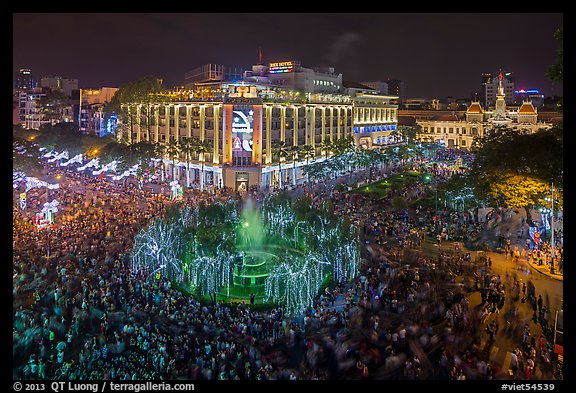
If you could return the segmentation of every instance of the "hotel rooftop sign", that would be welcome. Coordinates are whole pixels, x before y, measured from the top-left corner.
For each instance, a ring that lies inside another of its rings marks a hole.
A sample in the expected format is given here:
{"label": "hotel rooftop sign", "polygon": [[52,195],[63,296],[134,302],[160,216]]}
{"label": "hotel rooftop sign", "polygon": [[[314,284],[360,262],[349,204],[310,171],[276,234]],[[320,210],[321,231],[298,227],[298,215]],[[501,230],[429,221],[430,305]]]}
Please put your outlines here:
{"label": "hotel rooftop sign", "polygon": [[269,63],[268,72],[271,74],[285,73],[294,72],[295,66],[296,68],[299,64],[295,61],[286,61],[282,62],[277,62]]}

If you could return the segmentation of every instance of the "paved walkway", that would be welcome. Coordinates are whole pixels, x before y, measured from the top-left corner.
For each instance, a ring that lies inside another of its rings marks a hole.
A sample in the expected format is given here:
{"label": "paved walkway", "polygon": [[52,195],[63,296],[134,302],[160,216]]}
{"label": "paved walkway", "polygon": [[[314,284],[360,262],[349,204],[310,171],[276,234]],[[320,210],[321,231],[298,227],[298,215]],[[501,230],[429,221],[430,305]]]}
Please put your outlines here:
{"label": "paved walkway", "polygon": [[551,278],[561,281],[563,281],[563,274],[558,271],[558,268],[556,260],[555,262],[555,272],[553,273],[550,272],[550,266],[548,265],[540,265],[533,263],[532,257],[528,260],[528,265],[529,263],[530,267],[542,274],[546,275]]}

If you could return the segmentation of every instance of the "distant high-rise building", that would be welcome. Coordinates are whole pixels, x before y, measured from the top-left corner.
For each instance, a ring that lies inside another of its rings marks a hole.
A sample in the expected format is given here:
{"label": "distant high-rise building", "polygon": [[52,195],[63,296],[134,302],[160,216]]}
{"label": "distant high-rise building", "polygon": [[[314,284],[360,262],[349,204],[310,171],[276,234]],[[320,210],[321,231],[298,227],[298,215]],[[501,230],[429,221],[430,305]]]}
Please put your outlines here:
{"label": "distant high-rise building", "polygon": [[30,68],[23,68],[15,73],[15,88],[18,92],[23,91],[29,90],[35,87],[32,73]]}
{"label": "distant high-rise building", "polygon": [[379,81],[370,81],[368,82],[361,82],[361,84],[365,85],[374,89],[378,91],[379,93],[380,94],[384,95],[388,95],[388,84],[387,82]]}
{"label": "distant high-rise building", "polygon": [[404,81],[400,80],[393,80],[389,79],[386,81],[388,88],[388,95],[395,96],[399,96],[398,103],[400,106],[406,98],[406,89]]}
{"label": "distant high-rise building", "polygon": [[[482,102],[484,107],[488,107],[495,106],[499,84],[499,77],[495,78],[492,73],[483,73],[481,76],[481,82]],[[511,105],[514,103],[514,78],[511,72],[502,73],[502,83],[504,90],[506,104]]]}
{"label": "distant high-rise building", "polygon": [[49,77],[43,77],[41,80],[41,88],[49,88],[54,91],[55,90],[62,91],[65,95],[70,96],[74,90],[78,90],[78,79],[73,79],[63,78],[59,76],[53,76]]}

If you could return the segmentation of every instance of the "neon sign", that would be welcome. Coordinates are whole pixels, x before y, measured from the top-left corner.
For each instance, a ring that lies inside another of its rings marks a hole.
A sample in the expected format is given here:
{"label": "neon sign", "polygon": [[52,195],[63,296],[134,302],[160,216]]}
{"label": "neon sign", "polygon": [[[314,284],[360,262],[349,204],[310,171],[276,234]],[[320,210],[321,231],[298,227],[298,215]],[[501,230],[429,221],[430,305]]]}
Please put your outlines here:
{"label": "neon sign", "polygon": [[284,62],[280,62],[270,63],[268,72],[272,74],[293,72],[294,70],[294,62],[292,61],[286,61]]}

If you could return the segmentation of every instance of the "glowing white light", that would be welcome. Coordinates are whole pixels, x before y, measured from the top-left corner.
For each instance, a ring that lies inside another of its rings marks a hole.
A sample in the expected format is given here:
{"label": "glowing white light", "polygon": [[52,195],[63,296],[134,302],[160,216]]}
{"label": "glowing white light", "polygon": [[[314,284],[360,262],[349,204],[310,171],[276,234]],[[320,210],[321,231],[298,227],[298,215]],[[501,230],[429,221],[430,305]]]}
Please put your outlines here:
{"label": "glowing white light", "polygon": [[103,172],[114,171],[115,173],[118,163],[119,162],[115,160],[105,165],[101,168],[98,170],[92,172],[94,176],[95,175],[98,175],[102,173]]}
{"label": "glowing white light", "polygon": [[57,205],[58,207],[59,203],[57,200],[52,200],[52,202],[48,202],[44,203],[44,206],[42,210],[43,213],[47,213],[50,211],[54,213],[58,212]]}
{"label": "glowing white light", "polygon": [[136,164],[130,168],[129,169],[124,171],[122,174],[114,176],[112,176],[112,179],[116,181],[128,176],[135,175],[133,176],[137,175],[138,167],[139,169],[139,164]]}
{"label": "glowing white light", "polygon": [[33,188],[42,188],[55,189],[59,188],[59,184],[57,183],[51,184],[34,177],[30,177],[26,176],[25,178],[26,184],[26,192]]}
{"label": "glowing white light", "polygon": [[83,161],[83,156],[82,154],[78,154],[71,159],[59,165],[62,166],[67,166],[73,163],[82,163]]}
{"label": "glowing white light", "polygon": [[98,167],[99,165],[99,158],[94,158],[84,165],[76,169],[79,171],[81,171],[89,167]]}
{"label": "glowing white light", "polygon": [[68,151],[64,151],[62,152],[57,154],[48,160],[48,162],[53,162],[62,159],[67,159],[69,158]]}

